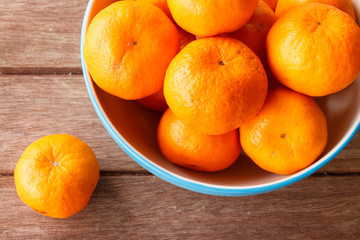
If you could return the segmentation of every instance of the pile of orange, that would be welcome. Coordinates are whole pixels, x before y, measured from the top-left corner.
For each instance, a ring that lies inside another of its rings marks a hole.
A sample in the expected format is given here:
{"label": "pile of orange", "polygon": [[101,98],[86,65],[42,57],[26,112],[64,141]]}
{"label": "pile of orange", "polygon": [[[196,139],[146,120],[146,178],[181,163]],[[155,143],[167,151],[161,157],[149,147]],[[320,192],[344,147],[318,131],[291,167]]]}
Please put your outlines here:
{"label": "pile of orange", "polygon": [[312,97],[325,96],[340,91],[352,83],[360,71],[360,29],[356,23],[354,11],[350,0],[187,0],[142,0],[138,1],[118,1],[103,9],[92,21],[87,32],[84,48],[85,61],[94,82],[105,91],[120,98],[137,101],[144,106],[159,111],[165,111],[158,127],[158,144],[161,151],[168,160],[180,166],[201,171],[218,171],[228,167],[237,160],[242,149],[259,167],[271,172],[281,174],[292,174],[312,164],[322,153],[327,143],[327,125],[325,116]]}

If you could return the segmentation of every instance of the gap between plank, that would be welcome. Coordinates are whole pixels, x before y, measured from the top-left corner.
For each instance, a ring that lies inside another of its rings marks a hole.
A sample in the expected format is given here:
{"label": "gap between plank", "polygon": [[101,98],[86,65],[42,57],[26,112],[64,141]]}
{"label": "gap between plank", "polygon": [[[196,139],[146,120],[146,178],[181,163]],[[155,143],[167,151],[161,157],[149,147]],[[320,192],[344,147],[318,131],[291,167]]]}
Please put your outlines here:
{"label": "gap between plank", "polygon": [[123,176],[127,176],[131,175],[136,176],[153,176],[153,174],[145,170],[130,170],[126,171],[101,171],[100,174],[101,177],[106,177]]}
{"label": "gap between plank", "polygon": [[[100,176],[103,177],[122,176],[127,176],[131,175],[136,176],[142,175],[140,176],[152,176],[153,174],[145,170],[133,170],[115,171],[107,170],[105,171],[100,171]],[[0,171],[0,177],[3,177],[14,176],[14,173],[12,172],[1,170]]]}
{"label": "gap between plank", "polygon": [[310,176],[313,177],[324,177],[329,176],[333,177],[354,176],[360,176],[360,172],[318,172],[315,173]]}
{"label": "gap between plank", "polygon": [[[124,176],[153,176],[153,174],[145,170],[133,170],[115,171],[111,171],[107,170],[105,171],[101,171],[100,174],[101,177],[105,177]],[[349,173],[345,172],[318,172],[320,173],[315,173],[309,176],[310,177],[350,177],[348,176],[360,177],[360,172]],[[14,176],[13,172],[4,171],[0,170],[0,177],[3,177]]]}
{"label": "gap between plank", "polygon": [[71,68],[58,68],[38,67],[0,67],[0,75],[82,75],[82,69],[77,67]]}

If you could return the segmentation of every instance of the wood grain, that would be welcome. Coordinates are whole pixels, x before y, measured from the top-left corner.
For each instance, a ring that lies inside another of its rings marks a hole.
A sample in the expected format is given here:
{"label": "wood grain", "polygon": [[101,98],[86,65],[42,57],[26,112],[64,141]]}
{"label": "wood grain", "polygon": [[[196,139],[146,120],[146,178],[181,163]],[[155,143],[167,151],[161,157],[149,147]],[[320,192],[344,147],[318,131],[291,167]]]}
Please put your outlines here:
{"label": "wood grain", "polygon": [[87,4],[87,0],[48,1],[50,0],[0,0],[0,30],[1,34],[0,43],[0,50],[1,54],[0,63],[0,73],[81,73],[80,54],[80,35],[83,15]]}
{"label": "wood grain", "polygon": [[290,187],[274,192],[261,195],[245,197],[223,197],[211,196],[192,192],[176,187],[153,176],[122,176],[101,178],[98,186],[88,206],[81,212],[67,219],[59,220],[49,218],[38,214],[22,203],[17,196],[12,177],[0,177],[0,223],[0,238],[5,239],[39,239],[225,239],[357,239],[360,235],[360,196],[359,188],[360,177],[311,177],[303,180]]}
{"label": "wood grain", "polygon": [[[97,116],[90,102],[81,73],[80,52],[80,31],[87,0],[52,1],[48,0],[0,0],[0,7],[0,179],[0,239],[182,239],[360,239],[360,132],[338,156],[316,174],[289,187],[267,194],[245,197],[220,197],[201,194],[179,188],[149,174],[122,151],[105,130]],[[84,141],[95,151],[102,171],[100,181],[89,204],[84,210],[68,219],[58,220],[39,215],[26,206],[17,196],[12,174],[17,161],[28,144],[45,135],[55,133],[68,133],[78,137]]]}
{"label": "wood grain", "polygon": [[[128,172],[135,171],[145,171],[121,150],[119,146],[115,143],[103,127],[94,110],[86,90],[85,84],[81,75],[33,75],[29,76],[17,75],[1,75],[0,81],[0,174],[11,174],[18,159],[28,144],[45,135],[57,133],[67,133],[78,137],[90,145],[96,153],[101,168],[103,172],[112,171]],[[340,153],[338,157],[320,171],[333,173],[360,173],[360,134],[357,134],[347,147]]]}
{"label": "wood grain", "polygon": [[74,76],[66,75],[44,75],[38,76],[34,75],[30,76],[16,75],[2,75],[0,78],[0,170],[3,174],[12,173],[18,159],[27,146],[34,141],[39,138],[46,135],[60,133],[67,133],[75,136],[81,139],[89,145],[94,151],[97,156],[101,169],[105,171],[114,171],[118,170],[125,171],[143,170],[140,166],[124,153],[118,145],[113,140],[102,125],[93,108],[83,79],[81,75]]}

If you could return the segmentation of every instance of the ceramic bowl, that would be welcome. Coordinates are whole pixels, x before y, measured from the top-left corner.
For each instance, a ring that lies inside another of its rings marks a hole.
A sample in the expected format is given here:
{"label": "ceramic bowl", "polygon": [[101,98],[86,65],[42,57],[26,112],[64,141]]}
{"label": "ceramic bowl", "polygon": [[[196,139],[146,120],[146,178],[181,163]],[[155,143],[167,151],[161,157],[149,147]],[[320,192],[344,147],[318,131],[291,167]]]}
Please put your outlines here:
{"label": "ceramic bowl", "polygon": [[[92,80],[83,57],[83,45],[87,28],[93,17],[101,10],[116,1],[90,0],[86,10],[83,22],[81,37],[81,57],[83,73],[89,95],[97,114],[106,129],[119,146],[133,159],[143,167],[155,175],[177,186],[194,191],[209,194],[227,196],[240,196],[258,194],[272,191],[294,183],[312,174],[333,159],[348,143],[358,130],[360,121],[360,76],[354,83],[344,90],[333,95],[316,99],[327,117],[329,135],[327,147],[316,162],[301,171],[291,175],[278,175],[267,172],[259,168],[244,154],[228,169],[214,173],[203,173],[190,170],[177,166],[166,160],[159,150],[156,139],[157,124],[162,114],[144,108],[134,101],[126,101],[113,96],[101,90]],[[357,16],[360,16],[360,0],[353,1]]]}

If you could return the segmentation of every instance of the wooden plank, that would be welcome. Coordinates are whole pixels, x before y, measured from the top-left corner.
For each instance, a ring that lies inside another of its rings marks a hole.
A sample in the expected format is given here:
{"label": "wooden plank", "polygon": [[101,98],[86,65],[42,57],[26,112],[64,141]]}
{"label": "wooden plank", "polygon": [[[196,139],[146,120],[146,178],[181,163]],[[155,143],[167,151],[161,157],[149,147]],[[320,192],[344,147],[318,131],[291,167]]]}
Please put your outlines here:
{"label": "wooden plank", "polygon": [[17,196],[12,177],[0,177],[0,200],[1,204],[0,213],[0,238],[5,239],[146,239],[357,239],[360,235],[360,194],[359,190],[360,176],[350,177],[310,177],[291,186],[274,192],[261,195],[244,197],[225,197],[211,196],[192,192],[172,185],[152,176],[120,176],[118,177],[102,177],[96,190],[88,206],[81,212],[67,219],[59,220],[49,218],[38,214],[22,203]]}
{"label": "wooden plank", "polygon": [[64,1],[32,0],[0,0],[0,30],[1,34],[0,43],[0,50],[1,54],[0,63],[0,73],[81,73],[80,54],[80,36],[82,21],[87,2],[86,0],[80,1],[76,0]]}
{"label": "wooden plank", "polygon": [[[1,75],[0,80],[0,174],[12,174],[14,168],[19,157],[28,144],[45,135],[56,133],[68,133],[78,137],[90,145],[97,155],[102,171],[145,171],[123,152],[104,129],[93,108],[81,75],[45,75],[33,76],[11,75]],[[350,173],[360,172],[360,134],[358,133],[346,148],[339,155],[319,172]]]}
{"label": "wooden plank", "polygon": [[4,174],[12,173],[19,158],[27,145],[39,138],[46,135],[58,133],[67,133],[75,136],[81,139],[89,145],[94,151],[97,156],[101,169],[105,171],[114,171],[118,170],[125,171],[143,170],[140,166],[124,153],[121,149],[113,140],[102,125],[93,108],[85,86],[84,80],[81,75],[74,76],[66,75],[43,75],[35,76],[13,75],[2,75],[0,78],[0,171]]}
{"label": "wooden plank", "polygon": [[346,172],[353,173],[359,173],[360,167],[360,132],[357,132],[357,133],[354,137],[344,149],[328,164],[323,167],[319,172],[323,172],[346,173]]}

